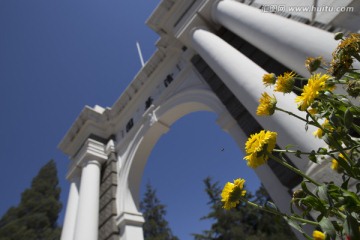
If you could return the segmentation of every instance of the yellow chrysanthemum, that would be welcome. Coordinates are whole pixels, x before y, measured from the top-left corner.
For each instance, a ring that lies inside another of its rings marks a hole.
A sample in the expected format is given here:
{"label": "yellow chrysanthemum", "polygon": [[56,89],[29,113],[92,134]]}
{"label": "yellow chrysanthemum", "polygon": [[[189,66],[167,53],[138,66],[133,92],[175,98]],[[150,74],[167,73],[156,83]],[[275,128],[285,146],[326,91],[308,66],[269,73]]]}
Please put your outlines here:
{"label": "yellow chrysanthemum", "polygon": [[290,93],[292,90],[295,82],[294,75],[295,77],[295,73],[293,72],[287,72],[282,75],[278,76],[274,90],[274,91],[286,93]]}
{"label": "yellow chrysanthemum", "polygon": [[270,86],[274,84],[275,84],[276,80],[276,75],[273,73],[266,73],[268,74],[264,74],[262,80],[265,86]]}
{"label": "yellow chrysanthemum", "polygon": [[275,148],[276,142],[277,133],[275,132],[267,131],[263,130],[256,134],[252,134],[248,140],[247,141],[245,145],[246,156],[243,158],[247,161],[247,165],[252,168],[255,168],[263,164],[268,160],[268,155],[265,153],[269,153]]}
{"label": "yellow chrysanthemum", "polygon": [[[330,130],[328,131],[333,131],[334,128],[331,126],[328,120],[329,119],[325,119],[324,123],[322,124],[322,128],[325,129]],[[318,138],[322,138],[324,134],[322,129],[320,128],[317,129],[317,130],[313,132],[313,135]]]}
{"label": "yellow chrysanthemum", "polygon": [[315,230],[314,232],[313,230],[313,236],[314,240],[325,240],[325,234],[323,232]]}
{"label": "yellow chrysanthemum", "polygon": [[233,183],[229,182],[226,183],[221,194],[222,199],[220,200],[224,203],[223,208],[229,210],[232,208],[234,208],[240,203],[241,197],[244,197],[246,193],[246,190],[243,190],[245,181],[244,179],[239,178],[233,181]]}
{"label": "yellow chrysanthemum", "polygon": [[268,93],[264,92],[263,94],[262,92],[262,96],[259,100],[260,103],[257,109],[256,114],[260,116],[268,116],[273,114],[274,113],[277,101],[274,95],[272,98]]}
{"label": "yellow chrysanthemum", "polygon": [[326,82],[330,77],[331,76],[325,74],[323,75],[319,74],[315,74],[311,76],[307,84],[308,85],[305,85],[303,89],[303,93],[299,96],[296,97],[295,102],[299,104],[300,109],[303,111],[307,109],[314,101],[319,95],[320,91],[326,90],[327,86],[326,87]]}

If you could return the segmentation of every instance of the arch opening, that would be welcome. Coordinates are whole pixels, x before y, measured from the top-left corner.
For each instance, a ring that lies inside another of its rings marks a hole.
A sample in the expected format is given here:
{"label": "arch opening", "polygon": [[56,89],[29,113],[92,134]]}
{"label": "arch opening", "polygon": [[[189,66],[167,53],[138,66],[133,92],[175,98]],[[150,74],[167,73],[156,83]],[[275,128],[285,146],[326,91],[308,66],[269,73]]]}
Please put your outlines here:
{"label": "arch opening", "polygon": [[[246,166],[246,162],[242,160],[242,154],[235,140],[214,123],[226,110],[213,93],[207,90],[193,90],[184,92],[173,97],[154,111],[155,120],[148,125],[144,124],[138,131],[128,156],[127,177],[127,196],[122,198],[126,201],[120,209],[131,212],[139,212],[140,190],[150,176],[144,171],[146,164],[150,159],[150,166],[155,163],[157,170],[150,170],[158,177],[156,181],[162,181],[164,186],[174,190],[170,191],[158,189],[163,192],[159,198],[164,198],[165,203],[169,202],[172,206],[169,210],[169,222],[173,222],[173,219],[177,219],[176,223],[182,222],[174,228],[174,233],[183,231],[175,229],[189,226],[189,233],[199,233],[210,224],[198,220],[208,212],[207,199],[202,181],[206,176],[211,176],[222,185],[226,182],[238,177],[249,178],[248,185],[253,192],[260,184],[254,171]],[[190,211],[178,211],[182,216],[187,213],[195,224],[190,224],[189,220],[179,221],[180,216],[173,215],[174,209],[180,210],[183,206]],[[200,228],[195,231],[191,230],[192,226],[200,224]],[[198,209],[200,213],[190,214],[194,209]],[[170,127],[172,131],[162,136]],[[163,153],[174,154],[171,158]],[[169,167],[161,161],[168,161]],[[172,198],[170,202],[164,195]],[[160,161],[161,165],[157,165],[156,161]],[[155,182],[154,188],[159,188]],[[180,201],[180,197],[186,197]],[[196,190],[192,189],[196,185]],[[196,205],[190,204],[192,201]]]}
{"label": "arch opening", "polygon": [[[209,199],[205,192],[204,179],[209,176],[215,181],[219,181],[221,188],[226,182],[238,177],[247,178],[247,188],[253,192],[259,187],[260,182],[254,171],[246,166],[246,163],[242,159],[243,154],[233,139],[215,124],[216,116],[214,113],[204,112],[196,112],[185,116],[174,123],[170,131],[159,139],[148,159],[147,163],[144,170],[141,186],[142,197],[147,182],[150,181],[151,185],[157,190],[157,195],[161,202],[167,206],[167,213],[166,217],[174,234],[181,239],[188,239],[190,233],[197,233],[210,228],[211,221],[200,221],[200,218],[208,214],[210,210],[207,204]],[[185,233],[189,235],[178,235]]]}

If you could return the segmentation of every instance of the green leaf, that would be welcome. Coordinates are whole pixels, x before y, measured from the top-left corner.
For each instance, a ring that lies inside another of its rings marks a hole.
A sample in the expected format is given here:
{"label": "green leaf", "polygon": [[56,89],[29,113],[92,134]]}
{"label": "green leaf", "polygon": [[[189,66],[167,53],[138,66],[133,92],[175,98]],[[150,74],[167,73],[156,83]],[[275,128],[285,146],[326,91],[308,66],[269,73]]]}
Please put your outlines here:
{"label": "green leaf", "polygon": [[332,113],[329,117],[329,122],[330,122],[332,126],[340,126],[342,125],[341,120],[336,114]]}
{"label": "green leaf", "polygon": [[347,215],[346,222],[345,220],[344,227],[344,233],[345,235],[350,237],[350,239],[360,239],[359,226],[360,228],[360,226],[356,219],[351,215]]}
{"label": "green leaf", "polygon": [[343,190],[344,194],[343,192],[343,196],[355,204],[359,206],[360,206],[360,200],[358,196],[354,193],[346,190]]}
{"label": "green leaf", "polygon": [[301,153],[303,153],[299,150],[297,150],[295,154],[296,157],[301,158]]}
{"label": "green leaf", "polygon": [[347,161],[342,158],[343,157],[337,157],[336,159],[338,163],[348,174],[352,175],[352,170]]}
{"label": "green leaf", "polygon": [[319,224],[321,227],[323,231],[324,232],[328,235],[332,237],[330,238],[335,238],[336,234],[336,231],[334,226],[330,220],[328,218],[324,217],[319,223]]}
{"label": "green leaf", "polygon": [[317,153],[321,154],[325,154],[323,155],[327,154],[328,150],[325,148],[319,148],[317,152]]}
{"label": "green leaf", "polygon": [[301,226],[295,221],[289,218],[285,218],[285,219],[291,227],[295,228],[296,230],[302,233],[304,233],[304,232]]}
{"label": "green leaf", "polygon": [[315,152],[313,149],[308,157],[312,162],[317,163],[317,159],[315,153]]}
{"label": "green leaf", "polygon": [[275,204],[273,202],[267,201],[264,206],[266,209],[274,210],[279,211],[279,210]]}
{"label": "green leaf", "polygon": [[285,146],[285,149],[288,150],[296,146],[292,144],[289,144]]}
{"label": "green leaf", "polygon": [[317,194],[320,199],[324,201],[329,202],[329,199],[327,191],[327,185],[322,185],[318,187],[317,188]]}
{"label": "green leaf", "polygon": [[344,124],[347,129],[350,129],[352,125],[353,121],[353,116],[349,108],[345,111],[344,118]]}
{"label": "green leaf", "polygon": [[307,194],[315,197],[315,195],[307,188],[306,181],[303,181],[301,184],[301,186],[305,193]]}
{"label": "green leaf", "polygon": [[341,188],[345,189],[346,191],[348,189],[348,185],[350,178],[349,176],[345,181],[343,178],[343,184],[342,182]]}

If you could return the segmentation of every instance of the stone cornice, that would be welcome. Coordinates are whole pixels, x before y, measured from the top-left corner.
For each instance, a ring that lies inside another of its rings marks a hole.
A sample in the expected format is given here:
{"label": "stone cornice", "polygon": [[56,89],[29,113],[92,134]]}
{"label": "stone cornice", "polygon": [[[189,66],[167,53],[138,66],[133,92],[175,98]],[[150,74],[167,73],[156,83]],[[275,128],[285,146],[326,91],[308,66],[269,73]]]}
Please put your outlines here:
{"label": "stone cornice", "polygon": [[91,108],[88,106],[86,106],[79,115],[58,146],[58,148],[71,158],[77,153],[82,145],[90,135],[95,135],[100,138],[107,139],[111,136],[111,128],[108,127],[108,115],[110,110],[109,108],[105,109],[98,106]]}

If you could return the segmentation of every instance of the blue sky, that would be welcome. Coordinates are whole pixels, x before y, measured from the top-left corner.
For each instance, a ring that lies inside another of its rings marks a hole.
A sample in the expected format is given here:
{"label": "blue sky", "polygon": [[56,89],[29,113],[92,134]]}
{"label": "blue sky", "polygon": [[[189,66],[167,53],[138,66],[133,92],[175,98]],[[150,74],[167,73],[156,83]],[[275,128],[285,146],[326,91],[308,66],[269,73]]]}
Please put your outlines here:
{"label": "blue sky", "polygon": [[[9,208],[19,203],[21,192],[30,185],[31,180],[42,166],[52,158],[56,160],[62,192],[61,199],[65,204],[58,223],[62,224],[69,186],[65,179],[69,159],[56,148],[58,144],[85,105],[111,107],[139,70],[141,66],[136,47],[136,41],[140,42],[145,62],[155,50],[154,43],[159,37],[143,24],[160,1],[119,0],[0,0],[0,83],[1,131],[0,158],[2,165],[0,172],[0,216]],[[232,139],[215,124],[216,116],[211,113],[195,113],[181,119],[172,126],[169,132],[160,139],[150,156],[143,177],[143,186],[148,180],[157,189],[158,197],[168,208],[167,218],[175,235],[182,239],[191,239],[188,233],[198,233],[207,228],[209,224],[198,219],[208,212],[202,180],[207,176],[211,176],[222,184],[238,177],[246,178],[250,189],[258,188],[259,183],[251,169],[247,168],[242,158],[242,154]]]}

